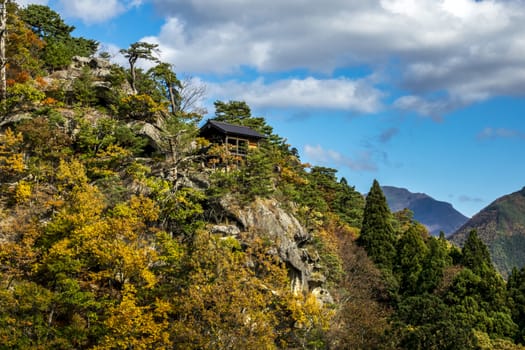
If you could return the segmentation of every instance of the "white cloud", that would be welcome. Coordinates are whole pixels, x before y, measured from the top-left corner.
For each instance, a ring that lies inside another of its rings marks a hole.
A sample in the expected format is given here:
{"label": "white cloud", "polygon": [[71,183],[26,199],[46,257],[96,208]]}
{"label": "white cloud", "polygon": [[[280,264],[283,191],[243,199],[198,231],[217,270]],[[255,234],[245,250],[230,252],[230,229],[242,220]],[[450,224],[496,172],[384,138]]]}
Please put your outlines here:
{"label": "white cloud", "polygon": [[[523,95],[525,91],[525,8],[522,0],[417,0],[328,0],[321,2],[298,0],[283,1],[279,0],[151,0],[167,20],[157,38],[167,60],[175,64],[179,70],[194,74],[207,73],[232,74],[244,67],[250,67],[261,73],[280,72],[299,68],[331,76],[334,71],[358,65],[365,65],[376,71],[390,73],[390,79],[382,82],[402,88],[408,97],[397,101],[398,107],[411,108],[427,115],[436,116],[444,111],[499,95]],[[436,92],[445,92],[439,101],[428,97]]]}
{"label": "white cloud", "polygon": [[431,117],[437,121],[441,120],[443,114],[453,109],[457,106],[456,102],[450,100],[446,98],[434,99],[434,100],[422,98],[423,97],[412,95],[406,95],[408,96],[403,96],[395,100],[393,104],[394,107],[400,110],[407,111],[412,111],[417,113],[423,116]]}
{"label": "white cloud", "polygon": [[15,2],[20,6],[24,7],[30,4],[46,5],[48,4],[48,0],[16,0]]}
{"label": "white cloud", "polygon": [[143,0],[77,0],[73,1],[69,0],[60,0],[60,3],[66,15],[78,18],[87,23],[96,23],[105,22],[121,14],[132,7],[140,6]]}
{"label": "white cloud", "polygon": [[333,150],[327,150],[319,145],[314,146],[310,145],[304,145],[304,153],[311,161],[316,163],[334,166],[343,166],[355,171],[373,171],[377,170],[377,167],[372,160],[370,152],[363,152],[355,159],[351,158]]}
{"label": "white cloud", "polygon": [[230,99],[243,100],[254,107],[270,108],[274,107],[316,109],[316,108],[344,110],[359,113],[375,113],[382,107],[380,101],[382,94],[379,90],[373,88],[367,80],[352,80],[344,78],[336,79],[316,79],[312,77],[302,79],[285,79],[267,84],[262,78],[248,83],[233,81],[222,83],[208,84],[208,91],[213,99]]}

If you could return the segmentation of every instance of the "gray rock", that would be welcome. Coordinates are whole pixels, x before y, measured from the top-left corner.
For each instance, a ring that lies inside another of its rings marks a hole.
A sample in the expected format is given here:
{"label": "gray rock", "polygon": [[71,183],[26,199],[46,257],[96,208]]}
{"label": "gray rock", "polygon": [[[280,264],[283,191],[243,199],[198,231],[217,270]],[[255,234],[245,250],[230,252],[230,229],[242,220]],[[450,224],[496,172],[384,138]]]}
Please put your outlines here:
{"label": "gray rock", "polygon": [[237,226],[233,225],[213,225],[210,230],[212,233],[219,234],[226,236],[237,236],[240,234],[240,230]]}
{"label": "gray rock", "polygon": [[324,304],[333,304],[334,300],[329,291],[323,288],[319,287],[312,289],[312,295],[314,295],[319,303]]}
{"label": "gray rock", "polygon": [[228,217],[233,218],[241,225],[244,230],[253,232],[265,237],[275,243],[277,247],[277,252],[282,261],[286,262],[292,281],[292,289],[297,292],[308,290],[308,283],[315,267],[307,262],[309,260],[316,260],[314,253],[305,255],[305,251],[299,246],[309,240],[311,236],[295,217],[282,209],[277,201],[268,199],[257,199],[247,207],[239,208],[230,198],[225,198],[221,201],[221,205],[226,212]]}

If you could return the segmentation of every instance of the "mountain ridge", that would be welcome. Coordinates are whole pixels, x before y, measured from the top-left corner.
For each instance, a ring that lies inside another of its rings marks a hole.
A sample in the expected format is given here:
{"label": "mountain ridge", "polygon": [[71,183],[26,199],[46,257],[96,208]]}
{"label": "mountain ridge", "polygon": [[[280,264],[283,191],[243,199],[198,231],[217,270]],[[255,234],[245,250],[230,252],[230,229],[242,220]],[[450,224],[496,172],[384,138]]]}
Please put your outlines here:
{"label": "mountain ridge", "polygon": [[490,204],[475,215],[448,238],[455,244],[462,246],[468,234],[472,230],[476,230],[479,236],[488,247],[495,266],[504,276],[508,275],[514,267],[520,268],[525,265],[525,226],[525,186],[521,190],[499,197]]}
{"label": "mountain ridge", "polygon": [[390,186],[381,186],[386,197],[391,211],[395,212],[406,208],[411,210],[414,214],[414,219],[424,224],[432,235],[437,236],[441,231],[448,235],[452,234],[468,220],[468,217],[456,210],[449,202],[439,201],[424,193],[414,193],[405,188]]}

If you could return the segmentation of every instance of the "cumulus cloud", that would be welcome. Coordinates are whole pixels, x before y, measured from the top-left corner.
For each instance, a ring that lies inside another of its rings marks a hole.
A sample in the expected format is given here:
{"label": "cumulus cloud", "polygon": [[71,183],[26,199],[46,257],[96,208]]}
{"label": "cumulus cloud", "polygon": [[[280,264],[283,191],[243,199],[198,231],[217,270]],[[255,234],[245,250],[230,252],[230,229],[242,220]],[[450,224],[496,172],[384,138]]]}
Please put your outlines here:
{"label": "cumulus cloud", "polygon": [[321,164],[336,166],[343,166],[355,171],[376,171],[377,167],[373,161],[370,152],[363,152],[355,159],[344,155],[334,150],[328,150],[319,145],[314,146],[310,145],[304,145],[304,154],[313,162]]}
{"label": "cumulus cloud", "polygon": [[291,107],[308,109],[312,108],[335,109],[345,110],[360,113],[373,113],[381,109],[381,92],[373,87],[365,80],[353,80],[344,78],[334,79],[318,79],[311,77],[301,79],[285,79],[267,83],[262,78],[249,82],[230,81],[225,83],[214,83],[208,85],[208,93],[215,99],[225,99],[233,97],[239,100],[243,100],[253,107],[268,108],[286,108]]}
{"label": "cumulus cloud", "polygon": [[[483,1],[465,0],[327,0],[323,2],[267,0],[151,0],[159,12],[166,16],[166,22],[157,38],[167,60],[177,65],[178,69],[195,74],[206,73],[232,74],[243,67],[251,67],[260,73],[279,72],[300,68],[330,76],[335,70],[364,64],[376,71],[388,72],[381,84],[391,84],[407,93],[394,103],[398,107],[436,118],[452,109],[500,95],[523,95],[525,90],[525,26],[525,8],[521,0],[487,0]],[[441,92],[439,100],[431,96],[436,92]]]}
{"label": "cumulus cloud", "polygon": [[142,0],[77,0],[73,1],[69,0],[60,0],[60,3],[66,15],[78,18],[87,23],[105,22],[121,14],[132,7],[140,6],[142,4]]}

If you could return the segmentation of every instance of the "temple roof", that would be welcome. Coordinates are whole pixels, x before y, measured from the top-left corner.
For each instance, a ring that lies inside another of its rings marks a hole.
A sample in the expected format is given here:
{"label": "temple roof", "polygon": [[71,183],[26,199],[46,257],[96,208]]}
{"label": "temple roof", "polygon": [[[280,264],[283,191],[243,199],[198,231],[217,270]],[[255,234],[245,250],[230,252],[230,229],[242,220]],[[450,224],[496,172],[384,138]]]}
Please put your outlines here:
{"label": "temple roof", "polygon": [[248,127],[231,124],[214,120],[208,120],[204,126],[202,126],[200,130],[201,134],[204,134],[208,132],[213,129],[221,133],[226,135],[239,136],[243,136],[248,138],[259,139],[265,138],[265,136],[254,130]]}

